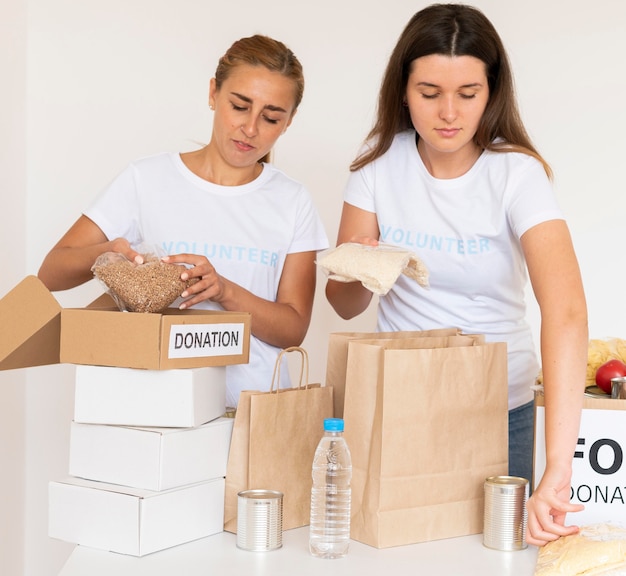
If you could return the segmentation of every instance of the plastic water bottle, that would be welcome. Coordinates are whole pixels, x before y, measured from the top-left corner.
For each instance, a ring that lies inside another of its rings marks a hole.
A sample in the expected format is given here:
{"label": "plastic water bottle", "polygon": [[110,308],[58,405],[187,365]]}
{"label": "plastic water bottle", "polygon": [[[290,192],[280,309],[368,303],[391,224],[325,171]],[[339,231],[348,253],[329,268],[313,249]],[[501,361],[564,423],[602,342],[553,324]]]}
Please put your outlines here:
{"label": "plastic water bottle", "polygon": [[339,558],[346,555],[349,547],[350,531],[351,478],[352,474],[351,454],[343,436],[344,420],[336,418],[324,419],[324,434],[315,452],[312,469],[313,485],[312,484],[310,527],[309,548],[312,555],[322,558]]}

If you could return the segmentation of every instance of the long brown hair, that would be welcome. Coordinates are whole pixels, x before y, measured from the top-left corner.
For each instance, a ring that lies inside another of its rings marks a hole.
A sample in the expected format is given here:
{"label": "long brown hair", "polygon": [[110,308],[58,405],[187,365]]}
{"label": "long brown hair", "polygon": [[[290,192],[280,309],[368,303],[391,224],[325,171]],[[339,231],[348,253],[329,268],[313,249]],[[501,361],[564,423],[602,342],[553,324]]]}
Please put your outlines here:
{"label": "long brown hair", "polygon": [[[286,45],[279,41],[264,35],[255,35],[235,41],[218,62],[215,74],[216,88],[220,89],[223,82],[228,78],[235,67],[244,64],[254,66],[263,66],[271,71],[278,72],[294,82],[294,114],[302,100],[304,89],[304,79],[302,65],[295,55]],[[271,152],[260,159],[258,163],[270,161]]]}
{"label": "long brown hair", "polygon": [[519,113],[511,68],[504,46],[495,28],[480,10],[464,4],[433,4],[415,14],[405,27],[391,55],[384,74],[379,95],[376,121],[367,138],[372,146],[356,158],[349,169],[355,171],[383,155],[389,148],[396,134],[402,131],[413,128],[408,108],[403,104],[412,63],[418,58],[434,54],[449,56],[471,56],[479,59],[485,64],[490,94],[487,105],[473,140],[480,148],[498,152],[517,151],[531,155],[541,162],[548,176],[552,176],[552,170],[535,148],[524,126]]}

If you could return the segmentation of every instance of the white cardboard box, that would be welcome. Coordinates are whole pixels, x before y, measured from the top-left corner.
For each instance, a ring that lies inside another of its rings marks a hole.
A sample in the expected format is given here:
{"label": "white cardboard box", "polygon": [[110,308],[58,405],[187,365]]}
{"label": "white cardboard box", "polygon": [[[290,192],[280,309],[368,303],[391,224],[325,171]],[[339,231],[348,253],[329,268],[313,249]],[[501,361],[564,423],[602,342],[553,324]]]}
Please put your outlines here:
{"label": "white cardboard box", "polygon": [[69,467],[70,475],[98,481],[157,491],[163,490],[225,476],[234,419],[222,417],[196,428],[146,428],[75,423],[71,423]]}
{"label": "white cardboard box", "polygon": [[160,492],[140,490],[74,478],[49,482],[49,537],[99,549],[135,556],[141,556],[217,533],[223,531],[224,478]]}
{"label": "white cardboard box", "polygon": [[128,368],[84,365],[76,365],[74,421],[84,423],[139,426],[170,427],[191,427],[198,426],[223,415],[226,407],[226,375],[224,366],[163,370],[147,370]]}
{"label": "white cardboard box", "polygon": [[[585,397],[583,407],[577,443],[572,463],[571,502],[585,505],[585,510],[567,515],[566,524],[586,525],[586,524],[623,521],[626,516],[626,426],[626,400],[607,398]],[[543,394],[537,393],[535,397],[535,436],[534,485],[537,485],[544,472],[546,463],[545,444],[545,411]]]}

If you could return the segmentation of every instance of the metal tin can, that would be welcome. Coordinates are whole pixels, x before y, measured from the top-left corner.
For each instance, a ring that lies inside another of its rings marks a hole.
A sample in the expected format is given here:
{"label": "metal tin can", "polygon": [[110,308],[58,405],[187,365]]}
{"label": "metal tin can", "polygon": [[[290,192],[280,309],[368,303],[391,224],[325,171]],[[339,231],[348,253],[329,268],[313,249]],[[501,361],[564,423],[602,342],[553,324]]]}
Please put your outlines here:
{"label": "metal tin can", "polygon": [[611,379],[611,398],[616,399],[626,399],[626,377],[616,377]]}
{"label": "metal tin can", "polygon": [[484,493],[485,497],[484,510],[483,544],[489,548],[505,551],[521,550],[527,547],[526,539],[527,517],[526,504],[529,492],[529,483],[527,479],[513,476],[494,476],[486,479],[484,486]]}
{"label": "metal tin can", "polygon": [[258,490],[246,490],[238,493],[237,534],[236,544],[238,548],[251,551],[269,551],[282,547],[283,493],[278,491],[256,489]]}

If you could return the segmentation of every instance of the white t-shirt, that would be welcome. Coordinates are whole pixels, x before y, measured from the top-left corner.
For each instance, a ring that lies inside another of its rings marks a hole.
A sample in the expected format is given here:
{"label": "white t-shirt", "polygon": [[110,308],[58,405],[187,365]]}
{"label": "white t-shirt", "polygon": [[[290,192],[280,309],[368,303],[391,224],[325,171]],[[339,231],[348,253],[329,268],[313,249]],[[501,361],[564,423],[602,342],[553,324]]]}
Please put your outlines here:
{"label": "white t-shirt", "polygon": [[519,239],[528,229],[544,221],[563,218],[548,178],[541,163],[526,154],[484,152],[468,172],[455,179],[436,179],[427,171],[416,148],[415,131],[398,133],[387,153],[350,176],[343,196],[346,202],[364,210],[376,213],[380,232],[380,240],[415,251],[429,269],[430,289],[423,289],[414,281],[402,276],[387,295],[379,299],[377,331],[419,330],[440,327],[457,327],[469,333],[483,333],[488,341],[505,341],[508,345],[509,377],[509,409],[514,408],[532,400],[531,387],[539,371],[531,330],[525,319],[526,306],[524,298],[528,275]]}
{"label": "white t-shirt", "polygon": [[[109,239],[124,237],[133,245],[155,246],[165,254],[191,253],[205,255],[220,274],[262,298],[275,301],[286,256],[291,253],[322,250],[329,246],[322,222],[306,189],[270,164],[264,164],[262,173],[253,182],[240,186],[218,186],[198,177],[186,167],[177,153],[164,153],[136,161],[128,166],[99,196],[84,214],[98,225]],[[270,387],[274,366],[279,349],[252,337],[249,364],[227,366],[227,404],[236,407],[240,390],[265,390]],[[222,309],[219,305],[206,300],[195,308]],[[289,378],[286,370],[281,370],[281,377]]]}

